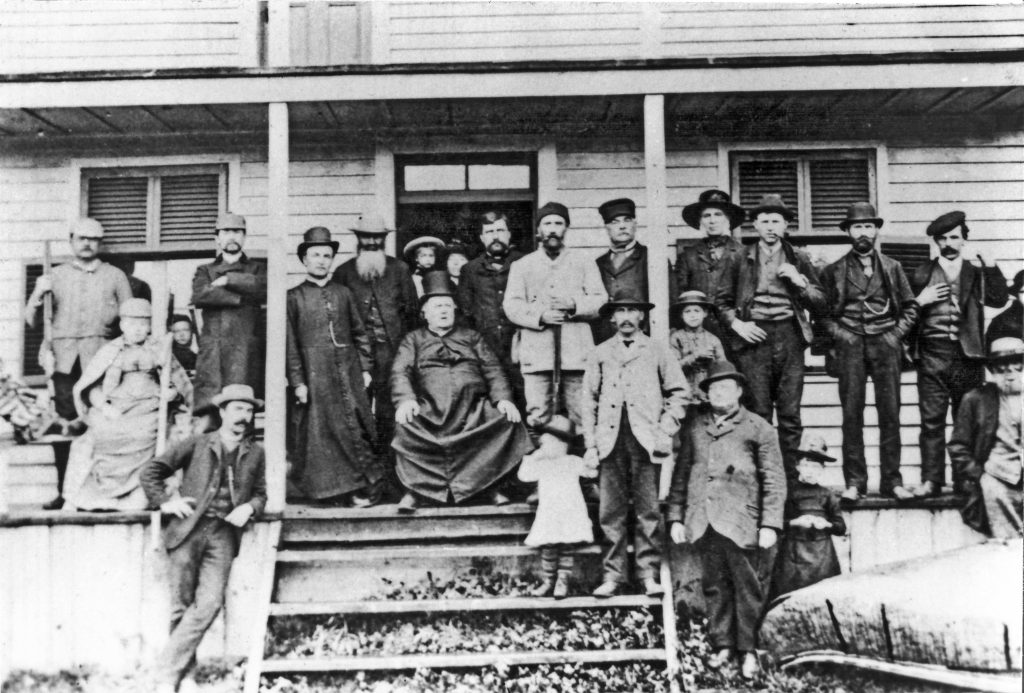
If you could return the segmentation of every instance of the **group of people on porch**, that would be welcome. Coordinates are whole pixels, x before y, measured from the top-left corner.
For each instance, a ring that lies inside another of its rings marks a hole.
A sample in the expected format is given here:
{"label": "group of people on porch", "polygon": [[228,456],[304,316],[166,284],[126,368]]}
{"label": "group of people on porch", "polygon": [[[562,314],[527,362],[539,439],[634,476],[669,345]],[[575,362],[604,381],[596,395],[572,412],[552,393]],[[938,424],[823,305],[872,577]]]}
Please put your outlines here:
{"label": "group of people on porch", "polygon": [[[260,465],[237,466],[251,450],[252,414],[261,404],[266,339],[287,339],[289,493],[316,504],[359,508],[394,499],[399,513],[414,513],[420,505],[482,501],[500,506],[519,493],[540,506],[528,543],[542,548],[542,581],[536,596],[566,596],[573,546],[593,540],[585,500],[595,502],[606,549],[598,598],[620,594],[635,577],[641,591],[657,597],[664,538],[700,547],[713,644],[721,664],[739,650],[744,671],[755,666],[756,623],[770,591],[762,554],[780,552],[774,590],[783,592],[839,572],[830,536],[846,532],[838,503],[856,504],[868,490],[863,428],[867,377],[873,380],[879,432],[880,494],[901,501],[940,495],[946,483],[946,415],[951,406],[956,424],[948,444],[954,492],[968,497],[972,524],[999,537],[1021,535],[1021,369],[1024,359],[1019,299],[1023,272],[1009,289],[999,269],[964,257],[969,225],[962,211],[943,214],[925,228],[939,255],[910,273],[879,249],[880,218],[869,202],[852,202],[840,224],[853,248],[823,268],[786,237],[796,213],[776,194],[745,210],[721,190],[707,190],[682,210],[683,221],[704,235],[683,249],[669,273],[673,332],[665,343],[649,337],[648,313],[668,297],[649,295],[647,248],[637,242],[637,209],[632,199],[612,199],[599,207],[611,247],[596,260],[568,242],[572,224],[567,206],[550,201],[535,211],[537,249],[525,255],[514,249],[508,218],[497,209],[480,216],[478,253],[427,236],[407,245],[404,262],[385,253],[386,223],[366,214],[353,228],[357,254],[333,270],[340,243],[325,226],[310,227],[295,250],[306,277],[288,292],[285,334],[266,330],[261,314],[267,291],[266,264],[245,255],[246,219],[222,213],[213,229],[217,258],[195,272],[191,304],[202,313],[197,355],[191,349],[193,319],[174,314],[166,339],[150,336],[151,304],[133,294],[126,274],[99,258],[104,227],[94,219],[79,219],[70,232],[74,259],[37,280],[26,315],[37,322],[47,293],[53,297],[52,340],[42,348],[54,388],[54,404],[73,442],[55,444],[61,495],[50,507],[121,511],[156,506],[190,525],[181,530],[180,543],[211,517],[241,528],[265,501]],[[820,484],[824,463],[835,461],[820,435],[802,429],[801,408],[808,346],[826,354],[826,371],[838,379],[842,414],[842,468],[845,486],[840,496]],[[920,413],[921,485],[908,489],[900,470],[901,373],[910,361],[916,366]],[[157,456],[160,416],[189,413],[194,431]],[[984,307],[1002,308],[1011,292],[1016,303],[984,329]],[[733,234],[747,220],[759,238],[746,247]],[[185,467],[181,491],[168,494],[162,482]],[[199,458],[212,470],[192,480],[188,461]],[[227,532],[222,553],[233,557],[238,538]],[[245,404],[226,421],[224,407]]]}

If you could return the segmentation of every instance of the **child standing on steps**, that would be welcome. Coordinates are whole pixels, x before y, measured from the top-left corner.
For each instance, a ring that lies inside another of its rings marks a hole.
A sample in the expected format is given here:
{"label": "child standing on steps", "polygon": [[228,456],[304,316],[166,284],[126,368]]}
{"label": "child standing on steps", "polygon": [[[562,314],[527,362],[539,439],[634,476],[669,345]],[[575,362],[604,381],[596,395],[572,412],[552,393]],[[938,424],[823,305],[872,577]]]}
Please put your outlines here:
{"label": "child standing on steps", "polygon": [[593,530],[579,483],[580,477],[595,478],[599,470],[585,466],[583,458],[568,454],[568,447],[576,437],[574,426],[568,418],[556,414],[549,422],[538,427],[540,448],[523,458],[518,474],[520,481],[537,483],[539,500],[533,525],[525,541],[526,545],[540,548],[542,584],[531,592],[531,596],[565,598],[574,566],[573,550],[577,545],[593,543]]}
{"label": "child standing on steps", "polygon": [[697,386],[706,377],[711,363],[726,359],[723,346],[719,338],[706,330],[703,326],[705,320],[711,310],[712,304],[704,292],[694,290],[682,292],[671,308],[679,312],[683,327],[672,331],[669,340],[670,345],[690,386],[690,391],[696,403],[707,402],[707,394]]}

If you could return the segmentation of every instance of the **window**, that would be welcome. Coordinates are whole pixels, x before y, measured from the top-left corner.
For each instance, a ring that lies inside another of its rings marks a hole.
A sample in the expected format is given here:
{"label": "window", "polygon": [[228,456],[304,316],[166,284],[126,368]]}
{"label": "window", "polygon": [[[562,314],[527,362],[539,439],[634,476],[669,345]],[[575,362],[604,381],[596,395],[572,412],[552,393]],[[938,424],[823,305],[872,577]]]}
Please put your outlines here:
{"label": "window", "polygon": [[[732,187],[738,204],[746,208],[754,207],[764,194],[780,194],[787,205],[798,214],[792,223],[793,230],[803,234],[830,235],[843,234],[837,225],[845,216],[846,209],[852,202],[866,200],[876,203],[875,189],[874,150],[845,150],[769,151],[752,152],[734,151],[731,156]],[[742,227],[745,232],[753,233],[752,225],[748,222]]]}
{"label": "window", "polygon": [[176,166],[112,169],[82,169],[82,213],[100,221],[105,228],[104,248],[111,253],[208,249],[210,236],[219,212],[226,208],[226,167],[220,165]]}

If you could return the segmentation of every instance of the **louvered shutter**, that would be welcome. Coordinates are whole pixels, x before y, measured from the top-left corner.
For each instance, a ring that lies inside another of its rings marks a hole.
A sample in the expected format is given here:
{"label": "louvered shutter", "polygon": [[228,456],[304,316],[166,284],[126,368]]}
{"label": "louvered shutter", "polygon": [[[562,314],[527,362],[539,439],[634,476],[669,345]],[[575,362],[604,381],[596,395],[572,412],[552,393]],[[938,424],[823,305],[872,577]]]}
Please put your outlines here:
{"label": "louvered shutter", "polygon": [[923,240],[919,242],[891,242],[884,241],[880,243],[879,250],[884,254],[898,261],[908,276],[921,264],[930,261],[930,249],[929,242]]}
{"label": "louvered shutter", "polygon": [[864,158],[844,158],[840,159],[812,159],[809,163],[810,193],[812,224],[813,230],[828,231],[836,231],[839,223],[845,216],[847,207],[854,202],[871,200],[869,169],[868,161]]}
{"label": "louvered shutter", "polygon": [[188,175],[165,175],[160,177],[160,244],[195,243],[208,243],[218,215],[220,191],[220,176],[216,174],[192,174]]}
{"label": "louvered shutter", "polygon": [[[31,327],[26,324],[23,325],[23,346],[22,353],[23,357],[22,372],[24,376],[41,376],[45,374],[38,362],[39,350],[43,340],[42,309],[40,309],[39,318],[35,327]],[[26,266],[23,299],[26,304],[36,282],[43,272],[43,266],[39,264],[31,264]]]}
{"label": "louvered shutter", "polygon": [[104,243],[108,249],[126,246],[145,246],[147,238],[147,201],[149,182],[147,177],[90,177],[88,185],[88,216],[100,221],[104,227]]}
{"label": "louvered shutter", "polygon": [[[764,195],[769,194],[781,195],[786,205],[795,211],[799,208],[798,201],[798,170],[799,162],[795,160],[770,159],[738,161],[739,187],[738,204],[746,209],[756,206]],[[752,232],[753,228],[749,221],[743,224],[743,230]],[[799,224],[798,220],[791,223]]]}

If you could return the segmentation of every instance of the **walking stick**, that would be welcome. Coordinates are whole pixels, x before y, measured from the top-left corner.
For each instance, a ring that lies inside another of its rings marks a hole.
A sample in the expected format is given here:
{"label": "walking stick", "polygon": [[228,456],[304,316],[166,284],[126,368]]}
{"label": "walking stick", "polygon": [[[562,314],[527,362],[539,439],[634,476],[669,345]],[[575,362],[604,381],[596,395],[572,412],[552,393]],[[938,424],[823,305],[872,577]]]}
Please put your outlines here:
{"label": "walking stick", "polygon": [[561,392],[562,368],[561,358],[562,346],[562,326],[556,323],[552,328],[554,347],[552,386],[552,404],[551,408],[552,416],[560,414],[562,401]]}

